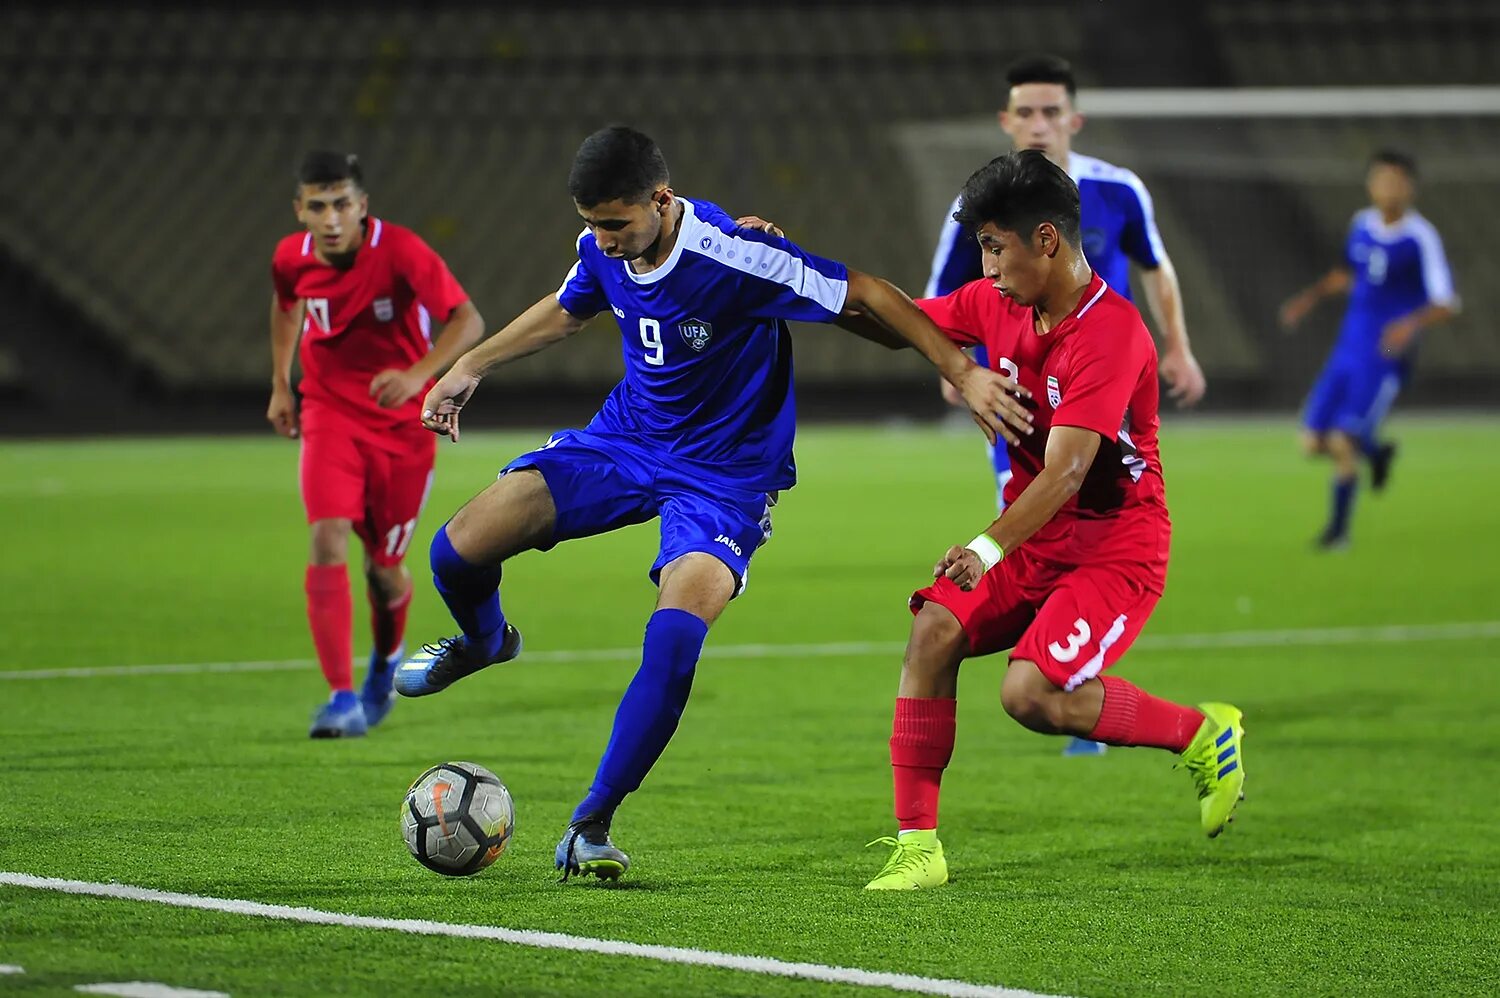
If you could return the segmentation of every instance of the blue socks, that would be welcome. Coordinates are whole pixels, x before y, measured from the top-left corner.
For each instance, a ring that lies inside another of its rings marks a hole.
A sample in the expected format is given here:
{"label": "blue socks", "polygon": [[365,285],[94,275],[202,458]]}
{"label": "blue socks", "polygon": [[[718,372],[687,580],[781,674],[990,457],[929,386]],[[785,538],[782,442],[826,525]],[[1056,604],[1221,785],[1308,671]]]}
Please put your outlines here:
{"label": "blue socks", "polygon": [[498,654],[505,637],[505,618],[499,602],[498,589],[502,574],[501,566],[476,566],[466,561],[456,552],[448,538],[445,526],[436,532],[430,547],[430,560],[434,584],[471,646],[481,649],[491,658]]}
{"label": "blue socks", "polygon": [[620,702],[609,742],[587,796],[574,812],[573,822],[590,816],[607,822],[626,795],[637,789],[672,737],[689,697],[695,670],[708,630],[708,624],[694,614],[678,609],[660,609],[649,619],[645,632],[642,663]]}
{"label": "blue socks", "polygon": [[351,690],[340,690],[333,693],[331,703],[335,710],[341,712],[345,712],[351,710],[359,703],[355,693]]}
{"label": "blue socks", "polygon": [[1342,537],[1347,533],[1349,517],[1358,481],[1358,478],[1342,479],[1335,478],[1333,484],[1331,513],[1326,535],[1332,538]]}

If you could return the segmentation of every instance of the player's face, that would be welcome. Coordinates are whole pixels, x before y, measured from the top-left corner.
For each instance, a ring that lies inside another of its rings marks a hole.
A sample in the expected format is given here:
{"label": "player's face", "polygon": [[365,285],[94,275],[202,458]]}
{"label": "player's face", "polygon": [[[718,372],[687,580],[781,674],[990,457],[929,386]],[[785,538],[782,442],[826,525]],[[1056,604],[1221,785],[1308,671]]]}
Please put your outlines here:
{"label": "player's face", "polygon": [[1082,126],[1084,118],[1074,109],[1065,85],[1048,83],[1027,83],[1011,87],[1007,106],[999,114],[1000,127],[1010,136],[1017,150],[1039,149],[1051,160],[1062,165],[1069,155],[1072,138]]}
{"label": "player's face", "polygon": [[1405,211],[1414,200],[1415,186],[1409,174],[1403,168],[1387,163],[1376,163],[1371,166],[1367,175],[1367,190],[1372,203],[1385,214],[1399,214]]}
{"label": "player's face", "polygon": [[986,222],[978,229],[977,236],[982,252],[984,275],[999,292],[1022,305],[1034,305],[1041,298],[1050,273],[1051,255],[1047,250],[1047,233],[1052,231],[1049,225],[1039,226],[1029,239],[1015,232],[999,228],[992,222]]}
{"label": "player's face", "polygon": [[578,213],[594,236],[599,249],[608,257],[630,261],[640,258],[659,242],[665,220],[670,214],[673,197],[671,189],[656,190],[646,201],[618,199],[587,207],[574,202]]}
{"label": "player's face", "polygon": [[327,185],[301,185],[295,204],[297,217],[313,235],[319,249],[325,257],[337,257],[346,255],[358,248],[363,236],[363,223],[368,211],[368,195],[350,180]]}

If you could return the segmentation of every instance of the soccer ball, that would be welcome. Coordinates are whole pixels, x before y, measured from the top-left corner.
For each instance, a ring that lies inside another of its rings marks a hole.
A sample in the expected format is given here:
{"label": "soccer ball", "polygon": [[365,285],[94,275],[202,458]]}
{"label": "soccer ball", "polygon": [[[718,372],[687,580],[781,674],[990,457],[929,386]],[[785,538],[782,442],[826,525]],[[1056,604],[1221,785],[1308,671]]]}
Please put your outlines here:
{"label": "soccer ball", "polygon": [[492,771],[471,762],[448,762],[432,767],[420,775],[409,789],[401,809],[401,825],[407,848],[418,862],[437,873],[452,876],[473,875],[491,864],[503,853],[514,830],[514,806],[507,788]]}

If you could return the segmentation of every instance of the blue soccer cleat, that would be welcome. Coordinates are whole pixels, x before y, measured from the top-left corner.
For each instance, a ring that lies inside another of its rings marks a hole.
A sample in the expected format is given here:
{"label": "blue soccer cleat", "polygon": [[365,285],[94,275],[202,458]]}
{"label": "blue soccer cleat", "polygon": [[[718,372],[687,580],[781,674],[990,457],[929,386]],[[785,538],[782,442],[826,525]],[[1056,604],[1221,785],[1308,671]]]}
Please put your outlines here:
{"label": "blue soccer cleat", "polygon": [[359,697],[364,710],[367,726],[373,728],[381,723],[393,707],[396,697],[392,684],[394,671],[405,658],[404,647],[400,647],[388,657],[382,658],[377,652],[372,651],[367,676]]}
{"label": "blue soccer cleat", "polygon": [[587,818],[571,823],[556,848],[555,867],[563,871],[562,880],[566,881],[571,875],[587,876],[592,874],[602,880],[616,880],[629,868],[629,857],[615,846],[610,838],[607,824],[599,820]]}
{"label": "blue soccer cleat", "polygon": [[1075,736],[1070,738],[1061,754],[1066,757],[1079,756],[1096,756],[1105,754],[1108,747],[1105,743],[1097,742]]}
{"label": "blue soccer cleat", "polygon": [[517,657],[523,648],[520,631],[506,623],[505,639],[496,657],[488,658],[471,647],[465,637],[461,635],[440,640],[437,644],[424,645],[421,652],[400,665],[395,673],[394,684],[397,693],[407,697],[419,697],[439,692],[458,680],[492,665],[507,662]]}
{"label": "blue soccer cleat", "polygon": [[349,690],[342,693],[337,693],[316,713],[309,732],[309,737],[317,739],[365,736],[368,726],[364,710],[358,698]]}

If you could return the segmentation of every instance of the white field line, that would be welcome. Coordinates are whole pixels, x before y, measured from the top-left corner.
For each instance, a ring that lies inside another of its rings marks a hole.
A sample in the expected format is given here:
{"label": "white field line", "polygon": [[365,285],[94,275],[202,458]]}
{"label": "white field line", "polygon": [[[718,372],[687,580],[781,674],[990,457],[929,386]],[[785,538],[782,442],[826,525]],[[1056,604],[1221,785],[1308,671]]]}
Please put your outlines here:
{"label": "white field line", "polygon": [[419,935],[489,940],[512,945],[637,958],[846,985],[882,988],[955,998],[1047,998],[1035,992],[959,981],[716,952],[689,948],[642,944],[531,930],[520,930],[491,926],[352,915],[306,908],[168,892],[112,883],[99,883],[39,877],[20,873],[0,872],[0,884],[86,896],[113,898],[303,923],[396,931]]}
{"label": "white field line", "polygon": [[[1142,636],[1132,647],[1143,650],[1241,649],[1268,647],[1297,647],[1463,640],[1500,637],[1500,620],[1450,623],[1235,631]],[[0,681],[143,676],[147,675],[295,671],[312,667],[313,659],[190,663],[31,669],[0,671]],[[905,646],[900,642],[834,642],[793,644],[757,643],[704,648],[704,659],[809,658],[900,654]],[[641,656],[639,647],[626,648],[561,650],[525,652],[523,663],[634,662]]]}
{"label": "white field line", "polygon": [[18,965],[0,964],[0,975],[21,975],[25,973],[24,968]]}
{"label": "white field line", "polygon": [[175,987],[155,982],[135,982],[102,983],[74,986],[74,991],[86,994],[113,996],[117,998],[231,998],[224,992]]}

